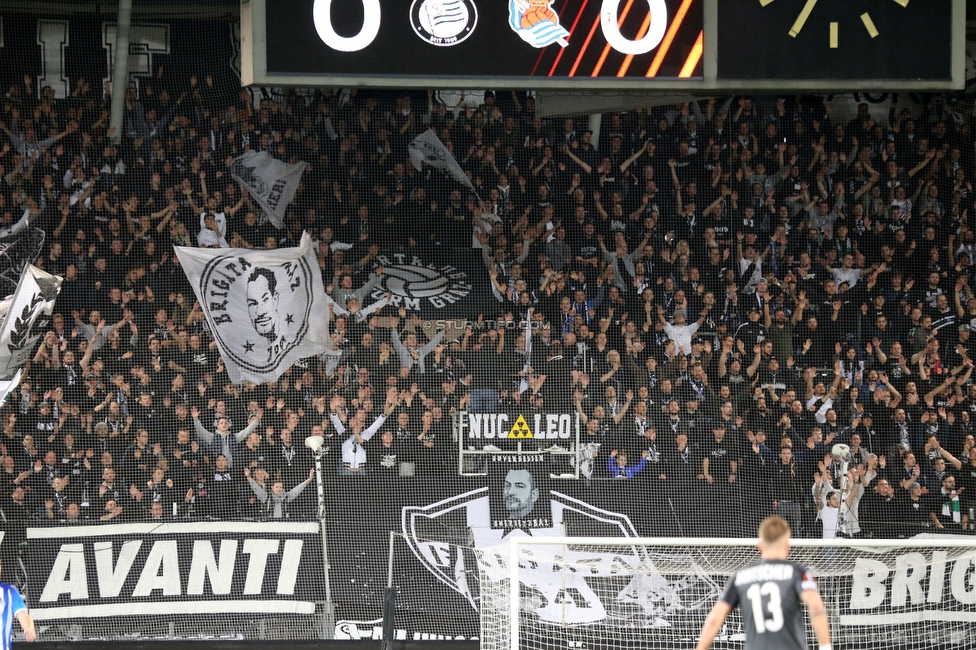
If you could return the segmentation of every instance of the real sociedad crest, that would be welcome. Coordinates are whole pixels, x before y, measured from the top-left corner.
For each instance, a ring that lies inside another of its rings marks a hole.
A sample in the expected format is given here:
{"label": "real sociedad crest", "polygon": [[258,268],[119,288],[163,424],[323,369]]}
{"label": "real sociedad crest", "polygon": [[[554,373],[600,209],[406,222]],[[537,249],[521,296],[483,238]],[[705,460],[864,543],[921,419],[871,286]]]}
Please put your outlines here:
{"label": "real sociedad crest", "polygon": [[556,11],[552,8],[553,0],[509,0],[509,27],[528,44],[536,48],[543,48],[555,43],[563,47],[568,47],[567,38],[571,35],[560,23],[560,19]]}
{"label": "real sociedad crest", "polygon": [[477,26],[478,17],[477,8],[472,0],[414,0],[410,9],[411,24],[418,37],[435,46],[446,47],[456,45],[469,37]]}

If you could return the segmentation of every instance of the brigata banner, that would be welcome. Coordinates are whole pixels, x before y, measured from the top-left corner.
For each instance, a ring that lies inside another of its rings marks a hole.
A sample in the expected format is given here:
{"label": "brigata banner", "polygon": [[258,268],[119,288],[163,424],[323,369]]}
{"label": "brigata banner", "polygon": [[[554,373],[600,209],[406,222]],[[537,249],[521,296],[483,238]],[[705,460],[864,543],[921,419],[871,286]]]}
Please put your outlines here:
{"label": "brigata banner", "polygon": [[317,260],[317,248],[306,231],[298,247],[269,250],[175,248],[181,264],[201,306],[232,382],[250,381],[258,383],[275,381],[300,359],[333,351],[334,346],[329,334],[329,312]]}
{"label": "brigata banner", "polygon": [[314,614],[316,602],[324,599],[322,544],[316,522],[207,522],[158,523],[154,522],[96,526],[33,528],[26,530],[31,553],[28,569],[34,597],[30,613],[38,621],[105,617],[190,614]]}
{"label": "brigata banner", "polygon": [[[976,556],[972,548],[946,549],[919,548],[879,551],[868,557],[856,557],[852,574],[848,579],[850,588],[840,600],[838,621],[841,626],[877,626],[916,625],[923,622],[961,622],[976,623]],[[924,536],[934,537],[937,544],[941,536]]]}

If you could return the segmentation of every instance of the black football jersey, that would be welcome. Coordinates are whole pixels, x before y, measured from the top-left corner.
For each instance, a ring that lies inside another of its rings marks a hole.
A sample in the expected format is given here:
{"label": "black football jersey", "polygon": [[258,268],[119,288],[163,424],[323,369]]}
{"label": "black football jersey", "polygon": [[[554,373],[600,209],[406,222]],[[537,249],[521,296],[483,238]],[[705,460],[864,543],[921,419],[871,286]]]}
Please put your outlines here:
{"label": "black football jersey", "polygon": [[806,650],[805,624],[800,596],[803,591],[818,589],[810,570],[791,562],[776,560],[761,560],[731,576],[721,600],[732,606],[741,608],[743,624],[746,634],[745,650]]}

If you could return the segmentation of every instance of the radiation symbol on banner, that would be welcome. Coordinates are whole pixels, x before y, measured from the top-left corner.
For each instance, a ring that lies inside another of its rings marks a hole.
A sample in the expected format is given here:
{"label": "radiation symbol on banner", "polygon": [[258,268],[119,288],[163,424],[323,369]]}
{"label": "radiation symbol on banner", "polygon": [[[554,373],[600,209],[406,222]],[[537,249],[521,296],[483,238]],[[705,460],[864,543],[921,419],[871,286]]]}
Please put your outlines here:
{"label": "radiation symbol on banner", "polygon": [[518,418],[511,429],[508,434],[508,439],[515,439],[534,438],[533,434],[523,415],[520,414]]}

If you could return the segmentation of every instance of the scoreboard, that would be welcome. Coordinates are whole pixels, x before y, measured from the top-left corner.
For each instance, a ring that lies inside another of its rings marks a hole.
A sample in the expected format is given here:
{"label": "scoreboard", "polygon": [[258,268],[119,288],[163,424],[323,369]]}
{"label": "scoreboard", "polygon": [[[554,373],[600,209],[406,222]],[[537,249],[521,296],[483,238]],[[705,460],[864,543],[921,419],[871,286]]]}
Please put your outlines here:
{"label": "scoreboard", "polygon": [[[721,77],[741,79],[818,79],[851,80],[878,78],[895,81],[926,80],[950,80],[951,73],[952,0],[801,0],[794,2],[779,0],[736,0],[723,2],[720,10],[718,72]],[[755,31],[755,25],[762,25],[762,38],[743,37]]]}
{"label": "scoreboard", "polygon": [[242,0],[242,71],[245,84],[450,88],[474,87],[702,92],[712,90],[938,90],[964,87],[965,0]]}

